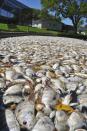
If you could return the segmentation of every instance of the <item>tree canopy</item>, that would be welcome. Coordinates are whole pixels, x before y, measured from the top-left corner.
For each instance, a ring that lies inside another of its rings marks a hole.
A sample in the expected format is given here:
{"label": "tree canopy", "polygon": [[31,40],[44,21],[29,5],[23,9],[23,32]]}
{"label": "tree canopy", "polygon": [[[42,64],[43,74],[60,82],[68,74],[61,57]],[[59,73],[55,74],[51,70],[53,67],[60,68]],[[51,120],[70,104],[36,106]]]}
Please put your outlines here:
{"label": "tree canopy", "polygon": [[82,18],[87,18],[87,2],[84,0],[41,0],[42,8],[47,10],[50,11],[54,12],[57,17],[59,16],[63,18],[67,18],[71,19],[72,22],[74,27],[75,32],[77,32],[77,28],[79,23]]}

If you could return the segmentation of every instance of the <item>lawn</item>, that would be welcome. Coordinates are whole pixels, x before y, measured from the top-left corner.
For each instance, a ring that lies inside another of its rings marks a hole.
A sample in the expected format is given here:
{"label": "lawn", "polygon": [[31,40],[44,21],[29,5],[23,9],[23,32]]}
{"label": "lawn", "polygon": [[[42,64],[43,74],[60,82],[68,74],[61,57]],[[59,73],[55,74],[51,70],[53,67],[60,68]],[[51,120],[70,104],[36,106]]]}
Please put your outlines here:
{"label": "lawn", "polygon": [[0,23],[0,30],[3,31],[7,31],[20,32],[31,32],[42,33],[46,33],[56,35],[59,33],[56,31],[50,31],[46,29],[41,29],[34,27],[27,26],[13,25],[12,27],[12,25]]}

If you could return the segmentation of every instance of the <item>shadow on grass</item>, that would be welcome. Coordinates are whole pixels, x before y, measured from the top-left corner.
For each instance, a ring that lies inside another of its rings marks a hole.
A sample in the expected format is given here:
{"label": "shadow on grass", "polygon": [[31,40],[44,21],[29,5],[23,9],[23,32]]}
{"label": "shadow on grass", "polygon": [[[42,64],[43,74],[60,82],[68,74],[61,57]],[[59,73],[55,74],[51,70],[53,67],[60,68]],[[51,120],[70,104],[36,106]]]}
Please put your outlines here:
{"label": "shadow on grass", "polygon": [[8,31],[19,32],[20,31],[17,25],[13,24],[8,24]]}

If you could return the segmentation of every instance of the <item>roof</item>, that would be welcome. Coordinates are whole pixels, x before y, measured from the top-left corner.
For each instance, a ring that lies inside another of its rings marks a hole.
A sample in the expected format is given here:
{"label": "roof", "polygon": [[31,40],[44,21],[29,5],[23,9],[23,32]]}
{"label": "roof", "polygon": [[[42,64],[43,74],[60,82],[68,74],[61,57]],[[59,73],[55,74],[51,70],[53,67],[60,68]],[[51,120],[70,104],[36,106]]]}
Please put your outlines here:
{"label": "roof", "polygon": [[0,5],[1,8],[6,10],[10,12],[14,12],[12,11],[17,12],[20,10],[25,9],[29,9],[29,7],[21,3],[16,0],[1,0]]}

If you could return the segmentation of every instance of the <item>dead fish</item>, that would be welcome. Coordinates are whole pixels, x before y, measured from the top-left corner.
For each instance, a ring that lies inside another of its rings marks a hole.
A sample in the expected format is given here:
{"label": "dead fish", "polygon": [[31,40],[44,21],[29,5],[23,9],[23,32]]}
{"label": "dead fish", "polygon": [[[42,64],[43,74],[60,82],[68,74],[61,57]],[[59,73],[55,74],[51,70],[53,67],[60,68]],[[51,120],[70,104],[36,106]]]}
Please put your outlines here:
{"label": "dead fish", "polygon": [[74,82],[69,82],[69,80],[66,84],[66,89],[67,87],[68,92],[73,91],[75,91],[77,89],[78,85],[78,83]]}
{"label": "dead fish", "polygon": [[5,105],[13,103],[18,103],[22,101],[23,99],[23,97],[22,96],[12,95],[5,95],[7,96],[3,96],[3,102]]}
{"label": "dead fish", "polygon": [[6,87],[5,82],[4,80],[0,80],[0,89],[4,89]]}
{"label": "dead fish", "polygon": [[55,117],[56,113],[55,109],[54,111],[51,112],[49,117],[51,118],[49,119],[53,119]]}
{"label": "dead fish", "polygon": [[6,79],[7,80],[13,81],[13,77],[14,77],[16,73],[15,70],[9,69],[8,71],[7,69],[5,73]]}
{"label": "dead fish", "polygon": [[56,78],[58,78],[62,77],[62,74],[60,70],[55,70]]}
{"label": "dead fish", "polygon": [[59,63],[55,63],[57,64],[54,64],[52,68],[55,70],[57,70],[59,67]]}
{"label": "dead fish", "polygon": [[38,111],[36,115],[36,121],[37,121],[46,115],[41,111]]}
{"label": "dead fish", "polygon": [[20,127],[17,121],[15,116],[11,110],[7,109],[6,110],[5,112],[6,122],[9,129],[9,131],[20,131]]}
{"label": "dead fish", "polygon": [[45,76],[46,77],[42,77],[42,84],[47,87],[48,86],[50,86],[51,82],[50,78],[49,78]]}
{"label": "dead fish", "polygon": [[36,72],[36,76],[40,78],[44,77],[46,73],[46,71],[42,70],[40,70]]}
{"label": "dead fish", "polygon": [[45,87],[41,84],[37,84],[35,87],[35,92],[37,92],[44,88]]}
{"label": "dead fish", "polygon": [[55,123],[54,121],[56,129],[59,131],[68,131],[69,129],[68,128],[67,121],[68,117],[66,113],[63,111],[58,111],[56,112]]}
{"label": "dead fish", "polygon": [[[14,80],[12,81],[16,84],[17,83],[26,83],[26,79],[24,78],[17,78]],[[19,77],[20,77],[20,76],[19,75]]]}
{"label": "dead fish", "polygon": [[83,94],[78,96],[78,100],[79,106],[77,107],[81,110],[80,111],[87,115],[87,94]]}
{"label": "dead fish", "polygon": [[16,83],[18,83],[22,82],[22,83],[26,82],[26,80],[25,75],[22,74],[15,71],[16,70],[10,69],[5,72],[6,80]]}
{"label": "dead fish", "polygon": [[32,69],[28,68],[26,70],[26,74],[27,76],[32,77],[34,73],[34,71]]}
{"label": "dead fish", "polygon": [[9,88],[5,91],[4,96],[9,95],[22,95],[22,93],[23,85],[21,84],[18,84],[14,85],[10,87],[7,87]]}
{"label": "dead fish", "polygon": [[[42,97],[42,103],[46,105],[44,106],[48,106],[47,107],[51,105],[52,103],[56,98],[56,93],[53,89],[49,88],[45,88],[47,89],[44,89]],[[55,98],[55,99],[54,100],[54,98]]]}
{"label": "dead fish", "polygon": [[57,79],[51,79],[52,84],[51,84],[53,89],[57,92],[59,92],[60,89],[63,94],[65,92],[64,87],[65,89],[64,83]]}
{"label": "dead fish", "polygon": [[75,92],[79,95],[83,93],[84,91],[85,93],[85,86],[81,85],[83,86],[80,86],[78,90]]}
{"label": "dead fish", "polygon": [[87,74],[79,73],[74,73],[74,75],[75,75],[82,78],[87,79]]}
{"label": "dead fish", "polygon": [[63,61],[63,65],[65,65],[76,64],[76,60],[74,59],[68,59]]}
{"label": "dead fish", "polygon": [[24,71],[22,67],[23,66],[15,65],[14,64],[13,69],[18,73],[23,74],[23,70]]}
{"label": "dead fish", "polygon": [[81,77],[77,76],[70,76],[70,77],[66,79],[70,82],[75,82],[73,83],[78,82],[82,82],[83,79]]}
{"label": "dead fish", "polygon": [[87,94],[82,94],[78,96],[78,100],[80,104],[82,104],[87,103]]}
{"label": "dead fish", "polygon": [[60,67],[60,71],[63,73],[67,74],[68,72],[68,75],[71,71],[72,73],[72,68],[68,65],[63,66],[65,67],[61,66]]}
{"label": "dead fish", "polygon": [[81,69],[80,68],[78,65],[71,65],[71,66],[75,72],[80,72]]}
{"label": "dead fish", "polygon": [[46,116],[42,117],[41,117],[36,124],[32,130],[33,131],[54,131],[55,129],[54,125],[50,118]]}
{"label": "dead fish", "polygon": [[83,128],[81,127],[86,127],[87,129],[87,125],[86,120],[80,112],[73,112],[70,116],[67,122],[68,122],[69,128],[70,126],[70,131],[72,131],[76,129]]}
{"label": "dead fish", "polygon": [[7,55],[6,55],[2,61],[4,63],[9,63],[10,61],[10,54],[9,54]]}
{"label": "dead fish", "polygon": [[65,77],[61,75],[61,77],[59,77],[59,80],[63,83],[68,83],[67,77],[66,79]]}
{"label": "dead fish", "polygon": [[22,128],[26,128],[27,130],[31,130],[35,124],[36,119],[35,121],[35,117],[34,113],[35,115],[34,102],[32,101],[24,101],[19,104],[18,105],[16,108],[15,112],[16,116],[17,119],[19,123],[22,127]]}

